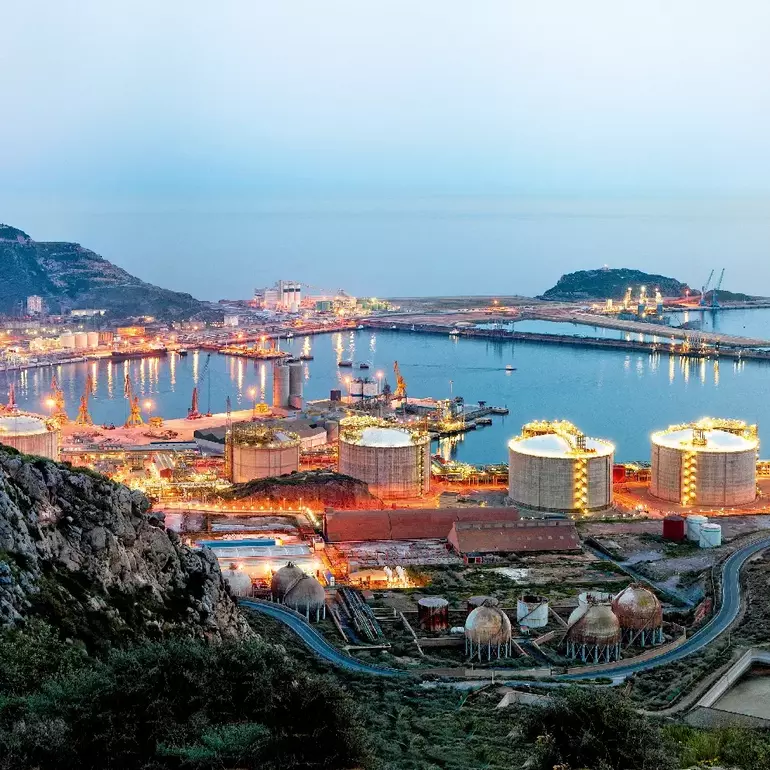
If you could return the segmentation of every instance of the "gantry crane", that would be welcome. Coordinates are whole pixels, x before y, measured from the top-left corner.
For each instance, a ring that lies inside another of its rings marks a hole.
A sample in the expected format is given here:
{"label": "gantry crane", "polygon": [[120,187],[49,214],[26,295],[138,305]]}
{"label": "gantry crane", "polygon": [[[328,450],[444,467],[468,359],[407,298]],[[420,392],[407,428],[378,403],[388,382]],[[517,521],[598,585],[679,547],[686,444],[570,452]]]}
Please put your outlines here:
{"label": "gantry crane", "polygon": [[725,271],[725,268],[722,268],[718,281],[715,287],[712,292],[711,304],[712,308],[716,308],[720,307],[718,300],[718,293],[721,288],[722,283]]}
{"label": "gantry crane", "polygon": [[[191,405],[188,410],[188,414],[186,419],[190,420],[201,419],[204,415],[199,412],[199,393],[197,384],[193,387]],[[198,378],[198,382],[208,373],[208,406],[206,416],[211,416],[210,405],[211,392],[210,385],[210,376],[209,367],[211,356],[212,355],[208,354],[203,368]]]}
{"label": "gantry crane", "polygon": [[88,426],[93,425],[93,420],[89,412],[88,403],[89,395],[92,393],[94,385],[93,379],[90,372],[87,377],[85,388],[80,400],[78,415],[75,422],[79,425]]}
{"label": "gantry crane", "polygon": [[15,384],[12,382],[9,387],[8,397],[7,410],[12,413],[18,411],[15,396]]}
{"label": "gantry crane", "polygon": [[52,408],[51,418],[57,422],[60,426],[66,424],[69,419],[65,407],[65,401],[63,392],[59,386],[55,373],[51,382],[51,395],[50,400]]}
{"label": "gantry crane", "polygon": [[399,399],[405,399],[407,395],[407,387],[406,382],[402,375],[397,361],[394,361],[394,372],[397,384],[394,394],[394,398]]}
{"label": "gantry crane", "polygon": [[699,301],[699,305],[704,306],[706,305],[706,294],[709,288],[714,275],[714,270],[712,269],[705,284],[702,286],[701,295]]}
{"label": "gantry crane", "polygon": [[129,414],[124,425],[126,428],[139,426],[143,424],[143,420],[138,396],[134,394],[132,385],[129,374],[126,373],[124,384],[124,396],[128,399],[130,409]]}

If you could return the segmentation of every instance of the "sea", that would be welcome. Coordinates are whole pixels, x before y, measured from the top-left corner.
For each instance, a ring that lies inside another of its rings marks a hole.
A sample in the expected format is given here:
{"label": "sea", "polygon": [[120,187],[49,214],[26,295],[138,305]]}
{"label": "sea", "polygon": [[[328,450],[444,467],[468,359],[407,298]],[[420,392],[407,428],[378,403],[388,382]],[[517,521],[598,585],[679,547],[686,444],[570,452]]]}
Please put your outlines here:
{"label": "sea", "polygon": [[[463,398],[466,402],[508,407],[509,415],[493,417],[493,423],[451,441],[443,440],[433,448],[445,456],[476,464],[507,462],[506,444],[526,422],[537,419],[569,419],[590,436],[613,440],[618,461],[649,460],[651,432],[671,425],[708,416],[730,417],[758,423],[760,438],[770,434],[770,362],[684,358],[664,352],[654,354],[616,350],[598,350],[520,342],[455,338],[392,330],[357,330],[282,341],[282,347],[293,354],[310,353],[314,359],[304,362],[305,399],[327,399],[332,388],[346,390],[346,377],[364,375],[394,387],[393,363],[397,360],[411,397]],[[123,384],[127,372],[143,403],[151,402],[145,413],[172,418],[186,416],[194,385],[199,385],[201,410],[224,412],[228,396],[234,409],[251,407],[253,399],[271,401],[273,368],[269,363],[202,352],[117,363],[86,362],[14,372],[0,372],[0,394],[5,394],[11,381],[16,383],[16,398],[23,408],[43,412],[54,371],[64,392],[68,412],[74,417],[89,374],[96,385],[89,407],[96,423],[122,423],[128,414]],[[770,340],[770,309],[692,311],[672,314],[672,324],[699,322],[702,328]],[[537,322],[536,330],[601,335],[610,332],[572,324]],[[368,363],[369,370],[339,368],[339,360]],[[525,331],[525,321],[515,327]]]}

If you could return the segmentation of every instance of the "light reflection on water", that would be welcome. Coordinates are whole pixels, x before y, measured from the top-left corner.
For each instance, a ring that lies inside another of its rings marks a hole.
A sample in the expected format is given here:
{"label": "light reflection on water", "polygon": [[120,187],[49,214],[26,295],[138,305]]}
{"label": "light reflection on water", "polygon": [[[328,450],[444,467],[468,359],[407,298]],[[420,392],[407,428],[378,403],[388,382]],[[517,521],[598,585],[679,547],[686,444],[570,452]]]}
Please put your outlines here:
{"label": "light reflection on water", "polygon": [[[443,442],[434,449],[444,456],[481,464],[507,461],[506,443],[525,422],[535,419],[570,419],[588,434],[614,440],[619,461],[649,458],[649,434],[654,430],[707,415],[735,417],[758,423],[761,438],[770,427],[770,400],[765,396],[770,382],[770,364],[748,361],[685,359],[671,354],[597,350],[427,335],[407,332],[359,330],[309,338],[313,360],[306,362],[305,397],[311,399],[328,398],[331,388],[345,388],[345,376],[375,376],[379,370],[394,388],[393,361],[398,360],[411,397],[460,395],[469,403],[485,400],[489,404],[509,407],[509,417],[494,416],[492,425],[465,435],[462,441]],[[209,386],[212,412],[224,412],[228,395],[236,408],[249,408],[252,387],[269,402],[272,390],[272,368],[269,363],[211,355],[208,377],[200,377],[208,353],[126,361],[122,365],[105,362],[86,362],[56,367],[70,416],[74,417],[90,372],[94,384],[90,410],[96,423],[123,422],[126,413],[123,384],[126,372],[144,397],[153,399],[158,413],[168,417],[185,417],[198,378],[201,404],[208,404]],[[0,373],[0,399],[5,401],[10,377],[16,384],[16,397],[22,407],[41,412],[50,387],[52,368]],[[370,370],[338,368],[339,360],[354,359],[355,350],[367,352]],[[307,349],[306,337],[282,342],[283,348],[297,355]],[[517,371],[505,371],[510,363]]]}

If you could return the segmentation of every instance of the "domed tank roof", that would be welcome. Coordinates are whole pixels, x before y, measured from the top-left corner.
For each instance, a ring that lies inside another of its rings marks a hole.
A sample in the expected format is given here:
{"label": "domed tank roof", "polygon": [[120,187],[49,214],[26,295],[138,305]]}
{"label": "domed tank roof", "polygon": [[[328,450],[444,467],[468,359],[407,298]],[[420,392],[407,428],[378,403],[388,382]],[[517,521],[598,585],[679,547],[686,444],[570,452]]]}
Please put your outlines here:
{"label": "domed tank roof", "polygon": [[245,571],[241,570],[234,566],[232,566],[227,569],[223,570],[222,574],[233,595],[239,597],[250,596],[252,587],[251,579]]}
{"label": "domed tank roof", "polygon": [[271,584],[271,594],[280,601],[283,601],[284,596],[289,588],[295,583],[303,577],[305,573],[292,562],[288,562],[285,566],[276,571],[272,577]]}
{"label": "domed tank roof", "polygon": [[482,605],[476,608],[469,613],[465,623],[465,636],[475,644],[490,644],[494,646],[505,644],[511,640],[511,622],[505,612],[498,607]]}
{"label": "domed tank roof", "polygon": [[609,604],[589,604],[581,615],[568,627],[567,635],[571,641],[590,645],[594,644],[602,646],[615,644],[620,641],[620,624]]}
{"label": "domed tank roof", "polygon": [[612,609],[619,621],[621,627],[633,629],[656,628],[662,624],[662,608],[657,596],[650,590],[641,584],[635,583],[630,585],[616,596],[612,603]]}
{"label": "domed tank roof", "polygon": [[486,595],[478,595],[470,597],[467,601],[467,606],[475,608],[482,606],[487,606],[491,607],[499,604],[498,600],[494,597]]}
{"label": "domed tank roof", "polygon": [[288,588],[282,600],[285,605],[303,613],[307,611],[319,610],[324,607],[326,594],[324,588],[315,578],[303,573],[301,578]]}
{"label": "domed tank roof", "polygon": [[572,612],[569,617],[567,622],[569,628],[586,613],[589,604],[585,603],[580,603]]}

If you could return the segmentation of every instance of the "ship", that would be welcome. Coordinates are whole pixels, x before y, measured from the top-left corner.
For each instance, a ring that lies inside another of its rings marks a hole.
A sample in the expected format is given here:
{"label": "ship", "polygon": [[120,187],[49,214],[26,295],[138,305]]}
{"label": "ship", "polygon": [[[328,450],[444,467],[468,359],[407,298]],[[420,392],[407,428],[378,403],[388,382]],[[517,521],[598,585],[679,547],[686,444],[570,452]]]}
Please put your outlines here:
{"label": "ship", "polygon": [[361,362],[358,366],[359,369],[369,369],[369,364],[365,362]]}
{"label": "ship", "polygon": [[354,363],[350,360],[341,360],[337,363],[339,367],[352,367]]}

